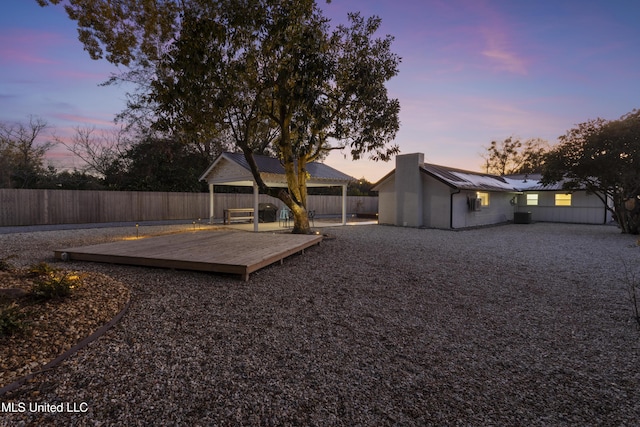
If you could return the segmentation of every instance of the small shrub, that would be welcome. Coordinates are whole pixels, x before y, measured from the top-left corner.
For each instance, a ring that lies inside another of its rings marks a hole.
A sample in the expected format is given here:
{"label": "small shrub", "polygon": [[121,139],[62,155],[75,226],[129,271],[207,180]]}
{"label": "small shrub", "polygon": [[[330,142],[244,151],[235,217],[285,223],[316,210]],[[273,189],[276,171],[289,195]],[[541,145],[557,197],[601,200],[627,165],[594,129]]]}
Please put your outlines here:
{"label": "small shrub", "polygon": [[31,267],[29,271],[31,275],[36,276],[33,287],[31,289],[31,296],[36,299],[40,300],[61,299],[70,296],[73,290],[81,284],[81,277],[74,273],[65,273],[43,262]]}
{"label": "small shrub", "polygon": [[40,300],[59,299],[67,297],[71,295],[73,289],[77,287],[79,283],[79,279],[77,275],[62,274],[58,273],[50,277],[37,279],[31,290],[31,295],[35,298]]}
{"label": "small shrub", "polygon": [[23,331],[26,326],[24,319],[27,315],[20,311],[20,307],[14,302],[0,305],[0,336],[10,336]]}
{"label": "small shrub", "polygon": [[29,273],[32,277],[43,276],[54,276],[60,269],[55,268],[44,262],[39,263],[34,265],[29,268]]}

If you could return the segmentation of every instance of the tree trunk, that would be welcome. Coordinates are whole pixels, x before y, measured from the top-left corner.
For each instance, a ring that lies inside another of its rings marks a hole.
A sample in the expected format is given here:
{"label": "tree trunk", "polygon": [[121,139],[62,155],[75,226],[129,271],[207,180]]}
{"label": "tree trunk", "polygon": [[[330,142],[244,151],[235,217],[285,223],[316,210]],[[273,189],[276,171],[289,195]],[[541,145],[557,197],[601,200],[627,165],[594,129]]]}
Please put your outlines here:
{"label": "tree trunk", "polygon": [[292,212],[294,217],[294,226],[292,232],[294,234],[311,234],[311,229],[309,224],[308,213],[306,207],[307,194],[306,181],[304,166],[300,169],[300,164],[303,160],[298,158],[298,170],[295,169],[293,164],[285,164],[285,168],[289,191],[287,200],[283,200]]}
{"label": "tree trunk", "polygon": [[621,229],[622,233],[631,234],[635,235],[640,234],[640,204],[634,199],[625,199],[619,198],[615,204],[615,216],[617,220],[619,228]]}
{"label": "tree trunk", "polygon": [[[281,121],[278,121],[281,132],[278,144],[284,167],[288,191],[281,189],[276,190],[268,187],[263,181],[253,155],[253,151],[248,144],[239,144],[250,167],[253,176],[260,190],[264,193],[276,197],[285,203],[293,214],[294,224],[292,234],[311,234],[312,231],[309,224],[308,212],[306,208],[307,196],[307,185],[306,187],[307,175],[306,166],[308,158],[304,156],[296,158],[292,149],[289,129],[290,117]],[[283,109],[281,116],[287,116],[285,109]]]}
{"label": "tree trunk", "polygon": [[295,205],[295,207],[292,211],[294,218],[294,224],[292,232],[294,234],[311,234],[312,231],[309,223],[308,214],[305,208],[301,206]]}
{"label": "tree trunk", "polygon": [[281,132],[280,151],[284,161],[284,166],[287,185],[289,191],[288,200],[283,200],[292,212],[294,217],[294,226],[292,232],[294,234],[311,234],[311,229],[309,223],[308,214],[306,208],[307,193],[306,180],[306,159],[295,155],[292,149],[288,122],[285,122],[287,125],[282,127]]}

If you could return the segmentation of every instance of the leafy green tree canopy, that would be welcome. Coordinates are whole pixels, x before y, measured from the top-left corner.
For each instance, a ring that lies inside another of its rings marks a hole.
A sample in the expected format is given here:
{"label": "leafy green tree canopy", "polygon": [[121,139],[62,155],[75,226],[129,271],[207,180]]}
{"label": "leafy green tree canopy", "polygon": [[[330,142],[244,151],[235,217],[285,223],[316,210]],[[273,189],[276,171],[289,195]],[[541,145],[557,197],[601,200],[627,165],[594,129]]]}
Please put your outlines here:
{"label": "leafy green tree canopy", "polygon": [[547,184],[561,182],[568,191],[584,188],[600,197],[606,205],[607,199],[613,202],[611,210],[619,226],[624,233],[638,234],[640,230],[640,110],[634,110],[617,120],[607,121],[599,118],[582,123],[559,138],[561,143],[546,155],[542,183]]}
{"label": "leafy green tree canopy", "polygon": [[[346,149],[355,160],[367,155],[374,160],[387,160],[400,149],[392,142],[399,127],[399,100],[389,98],[385,84],[398,73],[399,57],[391,52],[392,37],[375,38],[381,22],[377,17],[366,19],[357,14],[349,14],[349,23],[332,29],[314,0],[187,0],[179,1],[99,0],[69,0],[65,7],[70,18],[78,22],[79,37],[92,58],[104,58],[113,63],[146,70],[152,80],[141,102],[155,112],[154,127],[189,140],[227,138],[245,155],[261,191],[279,198],[294,212],[294,233],[310,233],[306,209],[307,177],[306,164],[321,159],[332,149]],[[278,156],[286,172],[288,189],[282,190],[269,188],[262,180],[252,154],[266,150]],[[41,5],[58,4],[62,0],[37,0]]]}

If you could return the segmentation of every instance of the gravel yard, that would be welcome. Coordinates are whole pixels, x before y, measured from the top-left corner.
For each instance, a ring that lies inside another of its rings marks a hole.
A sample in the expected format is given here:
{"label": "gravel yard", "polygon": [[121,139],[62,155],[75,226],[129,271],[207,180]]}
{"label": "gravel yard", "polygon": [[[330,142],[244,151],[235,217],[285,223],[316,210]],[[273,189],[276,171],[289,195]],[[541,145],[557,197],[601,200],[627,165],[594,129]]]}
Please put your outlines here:
{"label": "gravel yard", "polygon": [[[331,238],[299,255],[252,274],[247,284],[233,276],[76,262],[64,263],[65,268],[106,274],[131,288],[129,311],[115,327],[62,364],[0,399],[1,403],[71,405],[87,412],[63,413],[41,412],[0,413],[0,425],[190,425],[342,425],[346,426],[503,425],[523,426],[576,425],[637,425],[640,418],[640,336],[628,298],[626,277],[633,273],[640,282],[640,247],[635,236],[621,235],[616,227],[535,223],[459,231],[423,230],[371,225],[327,228]],[[88,230],[68,230],[0,235],[0,257],[17,254],[15,264],[26,266],[43,260],[59,266],[53,259],[53,249],[109,241],[131,230],[108,228]],[[157,227],[150,230],[158,233],[172,227]]]}

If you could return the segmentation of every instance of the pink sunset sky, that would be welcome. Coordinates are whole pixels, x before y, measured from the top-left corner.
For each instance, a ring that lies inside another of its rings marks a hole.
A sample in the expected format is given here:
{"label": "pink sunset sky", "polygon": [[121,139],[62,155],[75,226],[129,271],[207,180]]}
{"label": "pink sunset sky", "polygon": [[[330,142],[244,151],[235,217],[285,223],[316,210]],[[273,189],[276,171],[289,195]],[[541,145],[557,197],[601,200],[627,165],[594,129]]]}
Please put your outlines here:
{"label": "pink sunset sky", "polygon": [[[501,141],[512,135],[525,139],[542,138],[554,145],[558,137],[577,124],[597,117],[616,119],[640,106],[640,5],[637,0],[579,0],[527,1],[464,0],[418,1],[335,0],[321,6],[334,23],[344,22],[348,11],[359,11],[365,16],[378,15],[383,19],[380,35],[391,34],[396,38],[392,49],[403,58],[399,75],[387,84],[391,96],[400,99],[402,125],[395,141],[403,153],[422,152],[428,162],[471,170],[482,170],[481,155],[492,140]],[[105,129],[113,127],[113,118],[125,108],[126,86],[98,86],[118,69],[105,61],[92,61],[77,40],[76,27],[60,6],[40,8],[34,0],[5,0],[0,18],[0,122],[27,122],[30,115],[44,119],[50,126],[49,132],[64,137],[72,134],[75,126]],[[376,181],[394,168],[394,162],[380,163],[364,160],[355,162],[344,158],[347,153],[334,152],[325,163],[355,177]],[[81,166],[63,147],[56,147],[50,154],[50,163],[59,168]]]}

